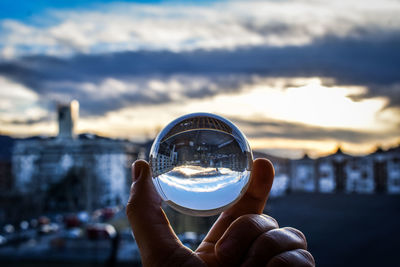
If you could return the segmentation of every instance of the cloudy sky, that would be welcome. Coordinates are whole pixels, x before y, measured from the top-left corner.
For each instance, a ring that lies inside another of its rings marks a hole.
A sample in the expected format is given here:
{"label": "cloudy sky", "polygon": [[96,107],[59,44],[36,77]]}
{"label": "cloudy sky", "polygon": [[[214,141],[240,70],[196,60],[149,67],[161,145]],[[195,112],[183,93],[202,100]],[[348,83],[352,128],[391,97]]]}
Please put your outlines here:
{"label": "cloudy sky", "polygon": [[157,131],[179,115],[198,111],[215,113],[226,117],[236,123],[249,139],[253,149],[296,158],[306,152],[314,156],[330,153],[340,144],[347,153],[359,154],[371,152],[378,145],[385,147],[396,145],[400,140],[400,0],[340,0],[336,1],[306,0],[234,1],[137,1],[19,0],[2,0],[0,4],[0,133],[18,136],[57,134],[55,103],[77,99],[80,103],[80,118],[77,131],[140,140],[154,137]]}

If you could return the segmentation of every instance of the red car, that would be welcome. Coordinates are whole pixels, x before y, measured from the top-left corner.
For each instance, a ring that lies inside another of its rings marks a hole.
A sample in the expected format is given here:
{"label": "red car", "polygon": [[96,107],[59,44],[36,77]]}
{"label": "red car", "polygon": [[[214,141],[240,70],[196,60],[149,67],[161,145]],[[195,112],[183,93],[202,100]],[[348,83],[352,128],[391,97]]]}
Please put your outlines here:
{"label": "red car", "polygon": [[114,227],[112,225],[108,224],[98,223],[94,223],[96,224],[91,224],[86,227],[86,229],[87,237],[91,240],[107,239],[111,239],[115,237],[116,235],[116,231]]}

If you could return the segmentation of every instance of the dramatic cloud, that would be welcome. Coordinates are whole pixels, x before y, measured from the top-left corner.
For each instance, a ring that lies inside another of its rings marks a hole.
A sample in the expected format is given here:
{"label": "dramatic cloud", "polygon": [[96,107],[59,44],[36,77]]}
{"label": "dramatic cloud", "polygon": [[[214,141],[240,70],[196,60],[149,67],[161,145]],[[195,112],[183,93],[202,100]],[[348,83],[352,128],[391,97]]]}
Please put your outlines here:
{"label": "dramatic cloud", "polygon": [[[360,85],[369,88],[363,95],[353,95],[355,100],[381,96],[389,98],[388,107],[399,107],[400,65],[400,17],[396,15],[400,9],[398,1],[357,1],[350,4],[346,1],[248,1],[218,2],[208,5],[184,5],[173,3],[153,5],[120,3],[98,5],[91,9],[65,10],[50,10],[45,13],[45,18],[34,17],[27,21],[19,21],[8,19],[0,21],[0,49],[4,59],[0,66],[0,74],[36,92],[42,99],[64,101],[76,98],[82,103],[83,114],[98,115],[130,105],[165,103],[188,98],[203,98],[230,91],[241,90],[243,84],[252,83],[253,75],[264,77],[326,77],[341,85]],[[153,86],[157,82],[166,88],[161,89]]]}
{"label": "dramatic cloud", "polygon": [[398,30],[400,26],[400,5],[398,1],[391,0],[375,1],[328,1],[319,0],[313,1],[296,0],[292,1],[219,1],[202,5],[171,3],[153,5],[149,4],[137,4],[119,3],[96,5],[76,10],[51,10],[45,13],[45,20],[40,13],[28,21],[6,20],[0,21],[0,54],[5,58],[13,58],[23,55],[35,55],[39,54],[63,56],[79,53],[102,53],[122,51],[161,50],[184,51],[202,49],[233,49],[250,46],[271,46],[306,45],[326,36],[333,36],[337,37],[350,36],[356,37],[365,35],[368,31],[379,32],[389,32]]}
{"label": "dramatic cloud", "polygon": [[302,123],[298,123],[265,119],[263,120],[242,119],[233,117],[231,119],[241,125],[245,129],[247,129],[247,136],[251,138],[281,138],[307,140],[324,141],[334,140],[337,142],[347,142],[360,144],[378,140],[383,137],[388,138],[398,137],[397,132],[387,133],[377,132],[358,130],[353,130],[334,128],[329,128],[307,125]]}
{"label": "dramatic cloud", "polygon": [[340,85],[358,85],[368,88],[362,95],[358,94],[352,97],[356,100],[372,97],[384,97],[388,99],[388,107],[400,107],[399,90],[400,78],[400,31],[399,34],[384,38],[375,39],[370,36],[363,38],[339,38],[328,37],[307,45],[301,46],[244,48],[231,51],[219,50],[206,51],[200,50],[176,53],[165,51],[129,52],[93,55],[77,55],[71,58],[59,58],[47,56],[31,56],[0,64],[0,74],[21,83],[46,99],[64,101],[76,98],[81,102],[84,114],[101,114],[130,105],[151,104],[163,103],[190,98],[204,98],[229,91],[234,92],[241,90],[244,84],[257,83],[256,77],[326,77],[332,83]]}
{"label": "dramatic cloud", "polygon": [[44,116],[46,117],[41,117],[34,119],[29,119],[17,120],[19,119],[11,120],[6,120],[0,119],[0,122],[8,124],[19,125],[32,125],[44,122],[49,122],[54,120],[53,116]]}
{"label": "dramatic cloud", "polygon": [[46,120],[48,116],[47,107],[41,100],[41,96],[25,86],[18,83],[19,82],[14,82],[0,75],[0,122],[4,123],[21,124],[25,123],[32,124]]}

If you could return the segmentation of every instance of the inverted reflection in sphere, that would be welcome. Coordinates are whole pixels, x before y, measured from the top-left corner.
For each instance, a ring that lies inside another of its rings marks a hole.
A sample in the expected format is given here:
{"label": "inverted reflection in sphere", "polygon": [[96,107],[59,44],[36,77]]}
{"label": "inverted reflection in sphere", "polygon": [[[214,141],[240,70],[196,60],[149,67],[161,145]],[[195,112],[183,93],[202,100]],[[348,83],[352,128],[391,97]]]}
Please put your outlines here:
{"label": "inverted reflection in sphere", "polygon": [[152,170],[153,182],[162,199],[172,207],[180,212],[192,215],[203,216],[215,215],[226,209],[238,200],[246,190],[248,185],[252,163],[252,153],[246,138],[240,130],[228,120],[214,114],[202,113],[195,113],[183,116],[170,123],[162,130],[153,143],[150,154],[150,163]]}

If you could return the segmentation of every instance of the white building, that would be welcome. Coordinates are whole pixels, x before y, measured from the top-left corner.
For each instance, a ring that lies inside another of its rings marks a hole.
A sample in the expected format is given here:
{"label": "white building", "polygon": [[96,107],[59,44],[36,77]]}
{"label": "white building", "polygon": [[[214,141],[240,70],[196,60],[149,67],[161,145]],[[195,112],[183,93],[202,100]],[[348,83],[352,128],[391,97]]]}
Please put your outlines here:
{"label": "white building", "polygon": [[330,193],[339,192],[369,194],[377,192],[378,193],[400,194],[400,145],[385,151],[379,148],[374,153],[364,156],[353,156],[343,153],[340,147],[333,154],[313,160],[306,155],[302,159],[294,160],[288,160],[257,152],[254,153],[255,158],[262,157],[268,158],[273,162],[275,169],[275,178],[273,186],[271,190],[271,196],[276,196],[284,194],[289,191],[313,192]]}
{"label": "white building", "polygon": [[399,146],[395,148],[389,149],[387,159],[387,192],[391,194],[400,194],[400,146]]}
{"label": "white building", "polygon": [[346,187],[347,174],[345,168],[349,159],[351,159],[351,156],[343,153],[340,147],[338,147],[337,151],[330,155],[320,158],[315,161],[316,168],[317,170],[318,190],[325,193],[336,192],[341,192],[345,191]]}
{"label": "white building", "polygon": [[306,153],[303,158],[298,160],[292,160],[292,178],[290,186],[292,191],[314,192],[316,189],[316,182],[315,161],[309,157]]}
{"label": "white building", "polygon": [[375,189],[374,177],[373,166],[373,161],[371,157],[352,157],[348,162],[346,166],[346,192],[351,193],[373,193]]}
{"label": "white building", "polygon": [[30,140],[17,141],[14,147],[12,159],[12,165],[14,177],[14,193],[34,195],[42,210],[74,210],[83,209],[90,210],[94,208],[125,203],[128,197],[130,181],[130,166],[137,157],[140,150],[138,146],[126,141],[116,140],[85,134],[77,136],[73,130],[77,119],[77,102],[70,105],[59,105],[58,109],[59,127],[59,136],[50,138],[34,138]]}
{"label": "white building", "polygon": [[270,197],[274,197],[281,196],[286,194],[290,184],[289,176],[285,173],[279,173],[275,175],[274,180],[270,193]]}
{"label": "white building", "polygon": [[336,182],[334,172],[334,168],[332,162],[326,159],[325,159],[318,161],[318,191],[321,192],[326,193],[330,193],[335,192],[336,186]]}

